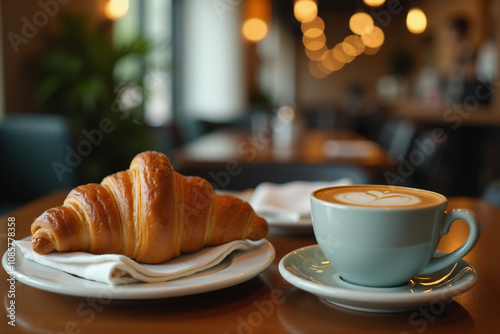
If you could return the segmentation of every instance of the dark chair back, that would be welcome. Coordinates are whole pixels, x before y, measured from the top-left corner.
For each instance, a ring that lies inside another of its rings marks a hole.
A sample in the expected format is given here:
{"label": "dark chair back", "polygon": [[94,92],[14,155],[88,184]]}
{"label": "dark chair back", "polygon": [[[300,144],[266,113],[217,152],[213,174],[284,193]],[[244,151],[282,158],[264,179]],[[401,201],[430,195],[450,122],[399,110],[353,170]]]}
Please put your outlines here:
{"label": "dark chair back", "polygon": [[394,118],[386,121],[381,130],[378,141],[382,146],[386,148],[389,154],[397,158],[400,157],[406,158],[407,154],[408,154],[414,139],[416,132],[416,126],[413,121],[406,119],[398,119]]}
{"label": "dark chair back", "polygon": [[38,114],[7,114],[0,121],[0,183],[2,191],[0,201],[6,203],[21,204],[60,188],[72,188],[76,186],[78,178],[77,173],[78,166],[73,163],[67,164],[67,156],[74,147],[68,124],[64,118],[56,115]]}
{"label": "dark chair back", "polygon": [[500,179],[495,179],[488,184],[484,190],[482,194],[482,198],[487,201],[491,203],[497,207],[500,208]]}

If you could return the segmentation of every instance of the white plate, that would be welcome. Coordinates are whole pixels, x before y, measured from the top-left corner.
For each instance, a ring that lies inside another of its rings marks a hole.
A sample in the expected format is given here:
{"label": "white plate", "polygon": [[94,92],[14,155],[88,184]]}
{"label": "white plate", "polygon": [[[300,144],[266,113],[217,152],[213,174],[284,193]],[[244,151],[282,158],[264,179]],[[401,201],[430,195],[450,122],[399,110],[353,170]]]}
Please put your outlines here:
{"label": "white plate", "polygon": [[[374,288],[358,286],[348,283],[341,279],[339,274],[325,257],[317,245],[313,245],[291,252],[282,258],[279,264],[279,270],[284,279],[296,287],[316,295],[331,303],[347,308],[363,311],[378,312],[396,312],[412,310],[422,306],[442,301],[446,301],[472,288],[477,281],[477,272],[470,264],[463,260],[438,272],[424,276],[414,277],[406,285],[390,288]],[[436,252],[437,257],[444,253]]]}
{"label": "white plate", "polygon": [[247,251],[234,252],[218,265],[212,268],[194,275],[176,280],[160,283],[135,283],[115,286],[88,280],[48,267],[44,266],[32,261],[25,259],[20,251],[16,252],[16,261],[12,272],[7,262],[7,252],[3,255],[2,262],[4,269],[22,283],[43,290],[61,294],[84,297],[90,297],[116,299],[153,299],[173,297],[195,294],[226,288],[246,281],[258,275],[269,267],[275,256],[275,250],[270,242],[265,239],[252,243],[252,248]]}
{"label": "white plate", "polygon": [[313,232],[312,222],[311,218],[302,218],[297,221],[292,221],[284,218],[267,216],[262,214],[261,215],[268,223],[270,228],[278,231],[287,232]]}

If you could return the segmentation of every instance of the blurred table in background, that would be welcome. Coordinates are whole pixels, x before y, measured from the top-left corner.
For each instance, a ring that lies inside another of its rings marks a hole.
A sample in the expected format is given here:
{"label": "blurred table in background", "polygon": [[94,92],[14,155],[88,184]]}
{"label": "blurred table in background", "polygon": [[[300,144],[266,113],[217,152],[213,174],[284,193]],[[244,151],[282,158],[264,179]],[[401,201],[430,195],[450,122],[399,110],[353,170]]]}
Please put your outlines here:
{"label": "blurred table in background", "polygon": [[329,131],[313,130],[305,130],[288,145],[279,145],[273,139],[272,132],[263,130],[253,134],[247,130],[219,130],[200,137],[177,150],[175,157],[176,168],[180,169],[197,167],[218,168],[229,163],[248,164],[268,164],[273,163],[280,164],[293,163],[316,164],[344,164],[382,171],[394,169],[397,162],[388,154],[386,150],[376,143],[365,138],[350,130],[344,129],[337,129]]}
{"label": "blurred table in background", "polygon": [[424,105],[412,99],[406,99],[395,102],[389,109],[389,114],[394,117],[405,118],[424,123],[429,123],[444,126],[449,126],[455,128],[463,126],[473,126],[496,127],[500,126],[500,113],[496,111],[499,109],[491,106],[481,104],[479,99],[472,97],[469,102],[463,105],[459,104],[455,104],[447,106],[432,106]]}

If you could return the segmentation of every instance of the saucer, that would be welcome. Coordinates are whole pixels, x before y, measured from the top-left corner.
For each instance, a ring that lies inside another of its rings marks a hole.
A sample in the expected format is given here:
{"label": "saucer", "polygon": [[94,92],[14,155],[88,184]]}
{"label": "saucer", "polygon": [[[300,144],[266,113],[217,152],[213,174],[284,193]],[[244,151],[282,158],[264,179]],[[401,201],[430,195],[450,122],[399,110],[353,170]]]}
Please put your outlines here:
{"label": "saucer", "polygon": [[[419,307],[436,303],[444,303],[449,302],[451,298],[467,291],[473,287],[477,281],[477,273],[474,267],[462,259],[457,263],[437,272],[427,275],[415,276],[406,284],[398,287],[382,288],[365,287],[352,284],[343,280],[335,269],[325,257],[317,244],[298,249],[288,254],[280,260],[279,270],[284,279],[293,285],[336,305],[355,310],[373,312],[400,312],[413,310]],[[435,256],[443,256],[444,252],[436,251]]]}
{"label": "saucer", "polygon": [[302,217],[298,220],[291,220],[278,216],[272,216],[264,214],[259,214],[268,222],[270,229],[276,232],[283,233],[313,233],[312,221],[310,217]]}

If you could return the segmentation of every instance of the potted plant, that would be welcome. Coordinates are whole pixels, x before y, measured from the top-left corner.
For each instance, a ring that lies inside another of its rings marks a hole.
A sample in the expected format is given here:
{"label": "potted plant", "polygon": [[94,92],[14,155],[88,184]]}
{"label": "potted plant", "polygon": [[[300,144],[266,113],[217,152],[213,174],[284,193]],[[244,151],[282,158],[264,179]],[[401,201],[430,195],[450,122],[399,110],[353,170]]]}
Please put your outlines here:
{"label": "potted plant", "polygon": [[[47,44],[51,48],[35,61],[35,69],[41,82],[36,91],[35,99],[46,111],[58,113],[67,116],[74,129],[75,147],[72,151],[83,159],[79,170],[82,182],[97,182],[105,176],[118,170],[126,169],[133,156],[140,151],[148,149],[155,149],[144,120],[143,100],[146,93],[143,83],[144,56],[151,50],[151,44],[143,38],[137,38],[127,45],[119,47],[113,44],[103,26],[90,28],[85,17],[73,15],[61,15],[61,26],[57,33],[51,37]],[[126,76],[120,70],[126,62],[135,59],[136,70]]]}

